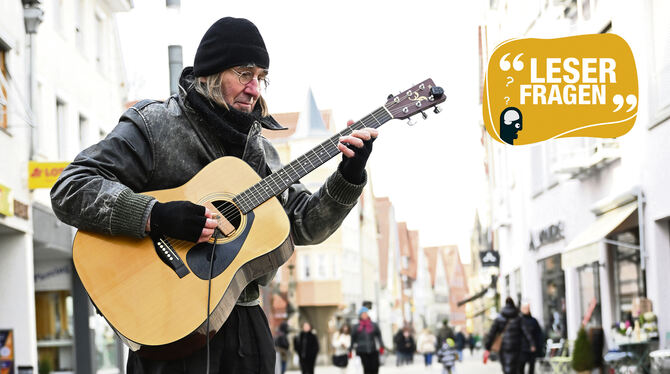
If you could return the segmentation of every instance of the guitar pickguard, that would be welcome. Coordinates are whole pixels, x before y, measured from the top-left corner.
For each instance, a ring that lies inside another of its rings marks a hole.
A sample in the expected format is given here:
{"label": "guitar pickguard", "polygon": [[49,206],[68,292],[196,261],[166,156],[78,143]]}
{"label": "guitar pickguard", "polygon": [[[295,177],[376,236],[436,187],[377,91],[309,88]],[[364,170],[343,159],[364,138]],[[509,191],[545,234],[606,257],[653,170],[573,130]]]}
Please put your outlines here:
{"label": "guitar pickguard", "polygon": [[[221,244],[215,244],[214,257],[213,261],[211,278],[213,279],[224,272],[238,254],[248,235],[255,217],[253,211],[246,214],[247,222],[243,232],[236,238],[229,242]],[[186,256],[186,261],[189,267],[194,274],[201,279],[205,280],[209,279],[210,265],[210,259],[213,243],[199,243],[190,249]]]}

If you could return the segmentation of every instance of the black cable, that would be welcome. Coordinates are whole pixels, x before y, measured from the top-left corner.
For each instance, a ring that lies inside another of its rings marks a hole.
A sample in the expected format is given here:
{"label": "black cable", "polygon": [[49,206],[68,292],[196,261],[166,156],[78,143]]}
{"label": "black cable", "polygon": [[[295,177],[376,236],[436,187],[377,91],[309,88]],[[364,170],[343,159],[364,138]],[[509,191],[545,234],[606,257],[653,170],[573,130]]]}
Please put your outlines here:
{"label": "black cable", "polygon": [[206,374],[210,374],[210,354],[209,333],[210,311],[211,284],[213,268],[213,259],[216,247],[216,243],[219,229],[215,228],[213,235],[214,240],[210,256],[210,265],[208,281],[208,290],[206,322]]}

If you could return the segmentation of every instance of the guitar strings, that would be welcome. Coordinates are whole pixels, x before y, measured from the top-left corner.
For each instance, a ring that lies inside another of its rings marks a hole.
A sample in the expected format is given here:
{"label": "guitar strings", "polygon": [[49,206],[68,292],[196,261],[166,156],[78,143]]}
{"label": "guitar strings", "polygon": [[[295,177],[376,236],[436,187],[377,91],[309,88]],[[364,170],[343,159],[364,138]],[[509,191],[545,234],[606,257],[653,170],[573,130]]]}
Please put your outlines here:
{"label": "guitar strings", "polygon": [[[257,206],[261,204],[270,197],[275,196],[279,192],[270,187],[274,193],[264,198],[258,194],[254,195],[252,190],[258,190],[260,186],[262,192],[266,194],[267,187],[263,189],[261,183],[268,185],[272,182],[282,191],[289,186],[280,187],[276,180],[277,175],[282,171],[290,177],[291,172],[288,168],[290,167],[297,176],[296,180],[301,176],[297,170],[296,166],[300,166],[306,173],[310,172],[297,160],[307,160],[315,170],[314,161],[318,160],[317,165],[324,162],[319,155],[312,151],[300,157],[287,165],[276,173],[274,173],[267,177],[237,196],[240,200],[240,202]],[[376,127],[374,126],[367,126],[362,119],[336,135],[338,136],[345,136],[358,129],[366,127]],[[238,213],[238,207],[234,205],[224,210],[220,210],[223,205],[216,207],[224,216],[228,216],[234,213]],[[335,141],[335,136],[328,139],[321,144],[322,149],[326,145],[331,145],[336,147],[338,142]],[[384,108],[380,108],[366,117],[370,116],[380,125],[381,125],[374,115],[385,114]],[[335,148],[336,153],[332,155],[326,150],[328,156],[327,160],[335,156],[340,151]],[[393,106],[391,109],[394,114],[399,114],[403,109],[396,110]],[[408,99],[408,97],[402,97],[404,98],[394,105],[400,104]],[[235,214],[230,218],[235,219],[239,217],[239,214]],[[255,198],[257,204],[254,204],[252,198]],[[245,193],[250,196],[246,198]]]}
{"label": "guitar strings", "polygon": [[[299,157],[295,160],[287,165],[276,173],[274,173],[259,182],[237,196],[241,199],[240,203],[246,203],[257,206],[261,204],[269,198],[279,193],[279,191],[274,191],[275,193],[265,197],[254,195],[251,191],[255,189],[258,190],[262,182],[264,182],[269,185],[268,179],[271,181],[282,191],[290,186],[280,188],[276,181],[276,175],[283,171],[291,177],[289,167],[293,169],[293,173],[297,175],[297,178],[291,178],[296,180],[300,177],[300,173],[295,169],[298,164],[307,174],[307,171],[301,162],[295,162],[302,159],[308,161],[314,168],[314,163],[311,161],[318,161],[319,164],[325,162],[313,150],[304,155]],[[377,119],[375,115],[385,114],[385,111],[389,109],[385,106],[378,109],[363,119],[355,123],[336,135],[337,137],[350,134],[354,130],[367,127],[379,127],[377,126],[367,126],[364,121],[364,119],[371,116],[378,124],[379,126],[383,125]],[[390,111],[393,117],[402,112],[403,108],[394,108],[401,105],[411,97],[407,96],[403,96],[397,103],[394,101],[390,101]],[[322,143],[320,147],[324,148],[324,144],[337,146],[337,142],[335,141],[335,137],[331,137]],[[226,212],[221,212],[225,215],[233,213],[236,213],[237,207],[232,207],[232,209]],[[340,151],[335,148],[336,153],[332,155],[326,150],[328,157],[326,161],[335,156]],[[254,198],[258,204],[254,204],[251,198]],[[245,193],[252,195],[249,197],[244,196]],[[261,192],[267,190],[267,186],[265,189],[261,188]],[[311,156],[312,153],[316,157]],[[237,218],[237,216],[232,217]]]}
{"label": "guitar strings", "polygon": [[[398,102],[391,100],[381,107],[369,114],[365,117],[349,126],[334,136],[327,139],[314,149],[320,146],[326,151],[327,157],[325,161],[313,150],[299,157],[276,172],[269,175],[246,190],[237,195],[236,198],[240,197],[240,204],[247,204],[256,206],[260,205],[276,194],[273,194],[264,199],[260,194],[255,195],[250,191],[255,188],[258,189],[259,185],[264,182],[269,185],[268,179],[272,181],[276,187],[281,189],[277,194],[287,188],[296,181],[291,180],[288,186],[282,189],[275,179],[281,171],[290,176],[286,171],[289,166],[297,176],[301,175],[296,170],[294,163],[298,160],[303,159],[309,162],[313,168],[309,172],[299,163],[305,172],[309,173],[341,152],[337,148],[340,136],[346,136],[357,130],[369,127],[377,128],[383,124],[378,121],[375,115],[385,114],[387,110],[391,115],[393,120],[397,115],[404,114],[402,104],[411,98],[404,94]],[[228,201],[229,206],[222,210],[226,203],[214,207],[227,219],[237,220],[241,216],[240,209],[234,201]],[[176,250],[182,250],[194,246],[189,242],[176,239],[171,239],[176,242],[172,247]],[[367,126],[363,120],[370,116],[377,122],[377,127],[373,122],[371,126]],[[332,156],[324,146],[335,146],[335,152]],[[252,201],[252,197],[256,200],[257,204]],[[249,193],[251,196],[242,196]],[[316,161],[317,167],[313,166]],[[423,110],[431,108],[429,106]],[[417,110],[413,115],[421,110]],[[338,138],[337,142],[334,138]]]}

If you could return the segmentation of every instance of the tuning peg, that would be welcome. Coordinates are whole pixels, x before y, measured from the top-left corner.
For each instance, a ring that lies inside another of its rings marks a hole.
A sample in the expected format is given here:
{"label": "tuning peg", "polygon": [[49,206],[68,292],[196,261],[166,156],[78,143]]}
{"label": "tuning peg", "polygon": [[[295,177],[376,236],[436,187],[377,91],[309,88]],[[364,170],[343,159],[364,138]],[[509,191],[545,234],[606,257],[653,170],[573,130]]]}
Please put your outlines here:
{"label": "tuning peg", "polygon": [[420,112],[424,120],[428,118],[428,115],[424,112],[422,111]]}
{"label": "tuning peg", "polygon": [[394,95],[393,94],[389,94],[387,97],[387,100],[391,100],[389,99],[393,98]]}
{"label": "tuning peg", "polygon": [[440,87],[431,87],[430,90],[431,95],[435,97],[434,98],[438,99],[442,97],[443,94],[444,96],[444,90]]}
{"label": "tuning peg", "polygon": [[441,112],[441,108],[439,106],[435,106],[433,110],[433,112],[437,114]]}
{"label": "tuning peg", "polygon": [[414,126],[416,123],[416,121],[411,118],[409,118],[407,122],[409,126]]}

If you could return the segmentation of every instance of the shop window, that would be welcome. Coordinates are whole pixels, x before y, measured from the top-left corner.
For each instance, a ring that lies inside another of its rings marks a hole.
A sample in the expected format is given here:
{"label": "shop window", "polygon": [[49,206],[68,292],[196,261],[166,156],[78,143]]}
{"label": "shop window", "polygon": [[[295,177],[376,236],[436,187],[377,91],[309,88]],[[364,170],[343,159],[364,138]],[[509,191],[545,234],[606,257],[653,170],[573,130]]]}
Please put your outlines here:
{"label": "shop window", "polygon": [[118,360],[121,346],[114,332],[102,316],[96,315],[93,317],[95,321],[92,327],[94,336],[95,350],[95,364],[96,374],[116,374],[120,373]]}
{"label": "shop window", "polygon": [[620,244],[614,246],[614,277],[616,284],[617,317],[619,321],[627,320],[631,318],[633,300],[638,297],[645,297],[646,293],[643,276],[640,264],[639,237],[639,232],[637,227],[628,231],[614,235],[614,240]]}
{"label": "shop window", "polygon": [[3,49],[0,49],[0,115],[0,128],[6,129],[8,126],[8,100],[7,96],[8,92],[7,82],[7,78],[6,59],[7,51]]}
{"label": "shop window", "polygon": [[566,319],[565,296],[565,282],[564,273],[561,266],[561,257],[559,254],[540,261],[542,290],[543,316],[546,336],[554,341],[567,338]]}
{"label": "shop window", "polygon": [[521,271],[520,269],[516,269],[514,273],[515,283],[515,285],[517,305],[521,305],[522,299],[522,282]]}
{"label": "shop window", "polygon": [[79,145],[78,149],[83,149],[90,145],[90,141],[89,143],[90,135],[89,137],[90,132],[90,128],[88,119],[84,115],[80,114],[79,117]]}
{"label": "shop window", "polygon": [[584,266],[577,269],[580,294],[580,307],[581,313],[580,317],[583,318],[590,312],[590,317],[587,323],[587,326],[598,327],[602,327],[601,304],[600,292],[599,269],[598,261]]}
{"label": "shop window", "polygon": [[318,271],[317,279],[324,279],[328,278],[327,270],[327,266],[326,255],[324,254],[318,254],[317,257],[317,273]]}
{"label": "shop window", "polygon": [[301,276],[301,280],[311,280],[310,258],[310,254],[303,254],[300,256],[300,260],[299,262],[301,270],[300,272]]}
{"label": "shop window", "polygon": [[38,360],[40,367],[47,367],[54,371],[63,370],[72,370],[74,365],[72,361],[73,313],[72,297],[69,291],[43,291],[35,293],[36,321],[36,329],[38,353]]}
{"label": "shop window", "polygon": [[66,105],[64,101],[58,98],[56,100],[56,120],[57,128],[58,150],[58,158],[62,160],[67,159],[66,150],[67,152],[67,120]]}

